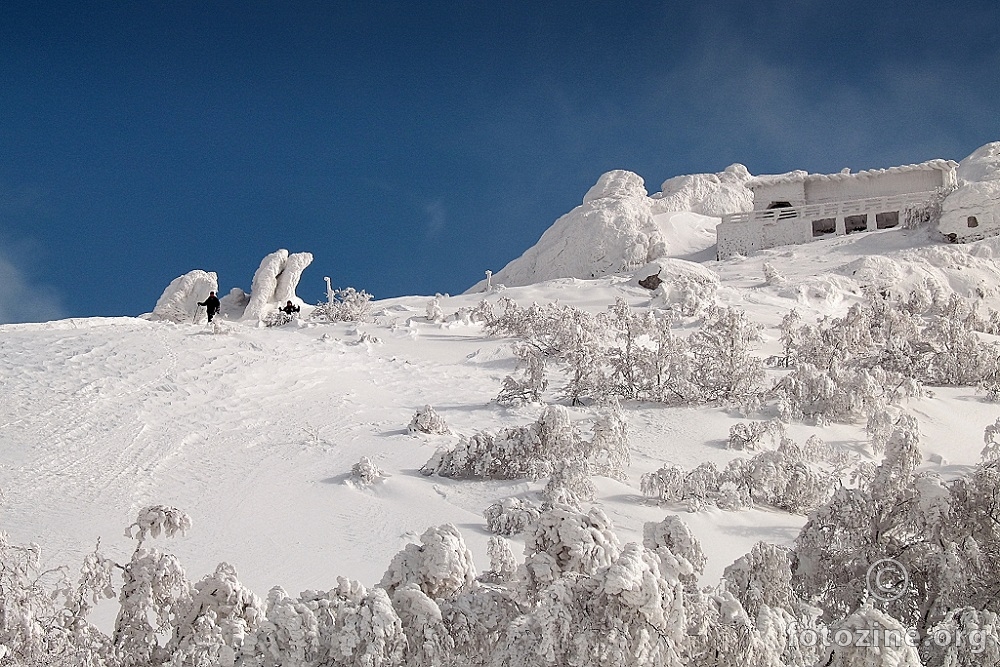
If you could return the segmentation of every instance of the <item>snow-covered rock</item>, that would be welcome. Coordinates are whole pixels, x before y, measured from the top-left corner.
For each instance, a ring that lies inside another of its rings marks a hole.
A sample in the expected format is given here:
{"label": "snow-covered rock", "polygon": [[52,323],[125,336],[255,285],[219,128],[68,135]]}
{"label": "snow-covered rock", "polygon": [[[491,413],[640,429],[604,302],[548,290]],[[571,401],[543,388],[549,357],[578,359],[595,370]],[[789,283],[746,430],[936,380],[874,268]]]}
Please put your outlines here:
{"label": "snow-covered rock", "polygon": [[743,164],[734,164],[717,174],[699,174],[678,176],[667,180],[661,185],[661,192],[652,196],[654,213],[677,211],[688,211],[715,217],[720,217],[725,214],[749,211],[753,209],[754,198],[752,191],[745,186],[752,176]]}
{"label": "snow-covered rock", "polygon": [[311,263],[313,258],[311,253],[299,253],[291,254],[285,249],[280,249],[264,257],[252,280],[250,299],[243,316],[244,320],[260,319],[278,304],[284,304],[287,300],[299,301],[295,295],[295,289],[305,268]]}
{"label": "snow-covered rock", "polygon": [[[560,218],[546,231],[535,245],[492,276],[492,282],[512,286],[522,286],[559,278],[595,278],[637,268],[662,252],[663,244],[652,217],[651,204],[641,177],[631,172],[619,170],[605,173],[587,193],[582,204]],[[484,287],[482,283],[469,291],[476,291]]]}
{"label": "snow-covered rock", "polygon": [[960,162],[957,173],[960,182],[976,182],[1000,180],[1000,142],[992,142],[981,147]]}
{"label": "snow-covered rock", "polygon": [[960,186],[942,201],[939,231],[947,238],[954,241],[973,241],[1000,234],[1000,142],[992,142],[981,147],[959,163],[958,174]]}
{"label": "snow-covered rock", "polygon": [[173,280],[158,299],[150,317],[153,321],[189,322],[194,320],[198,312],[198,302],[203,301],[208,297],[210,292],[218,292],[218,281],[216,273],[199,270],[193,270]]}

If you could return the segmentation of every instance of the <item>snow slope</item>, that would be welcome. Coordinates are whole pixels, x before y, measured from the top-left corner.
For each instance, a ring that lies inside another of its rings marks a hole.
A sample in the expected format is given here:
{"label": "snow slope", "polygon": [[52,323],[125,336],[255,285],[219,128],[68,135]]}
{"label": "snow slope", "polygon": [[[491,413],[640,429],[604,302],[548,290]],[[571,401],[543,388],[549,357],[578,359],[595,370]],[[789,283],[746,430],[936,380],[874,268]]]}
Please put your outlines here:
{"label": "snow slope", "polygon": [[[454,522],[472,548],[480,571],[488,567],[483,509],[503,496],[536,494],[546,482],[474,482],[422,476],[417,472],[439,445],[455,443],[457,435],[409,434],[406,427],[417,409],[432,404],[456,434],[530,423],[541,407],[504,408],[491,401],[514,366],[508,340],[485,338],[479,325],[426,320],[427,296],[378,301],[372,324],[300,324],[271,329],[225,320],[220,328],[127,318],[94,318],[0,327],[0,449],[0,487],[4,494],[0,524],[14,542],[38,542],[47,563],[75,566],[100,537],[105,553],[124,561],[135,544],[121,534],[142,506],[159,503],[176,506],[193,516],[192,531],[165,544],[194,579],[212,571],[219,560],[235,564],[242,580],[260,595],[276,584],[290,591],[332,588],[339,574],[375,585],[395,554],[430,526]],[[778,351],[776,323],[793,306],[808,318],[841,314],[869,288],[906,290],[929,277],[1000,309],[999,239],[960,246],[931,245],[923,233],[891,230],[766,251],[754,257],[704,264],[720,277],[719,301],[740,306],[766,327],[763,356]],[[647,502],[639,493],[639,477],[669,462],[690,468],[706,460],[722,464],[740,454],[724,448],[730,425],[746,418],[722,410],[639,405],[626,405],[633,454],[627,482],[599,479],[597,503],[610,515],[622,540],[641,540],[642,524],[678,511],[703,543],[710,560],[703,580],[715,583],[725,566],[760,540],[791,543],[805,518],[765,508],[733,513],[716,509],[692,513]],[[947,389],[908,406],[920,417],[928,465],[959,472],[979,459],[983,429],[999,411],[971,389]],[[650,293],[624,275],[588,280],[566,278],[495,292],[442,298],[445,315],[504,295],[524,304],[555,301],[597,311],[623,297],[636,306],[649,305]],[[799,443],[815,433],[834,446],[866,455],[863,424],[792,425],[788,432]],[[677,246],[690,259],[706,249],[709,228],[703,215],[674,214],[664,221],[677,227]],[[371,488],[348,485],[349,471],[365,455],[390,476]],[[765,260],[784,278],[767,285],[761,268]],[[572,409],[577,419],[592,416],[587,408]]]}

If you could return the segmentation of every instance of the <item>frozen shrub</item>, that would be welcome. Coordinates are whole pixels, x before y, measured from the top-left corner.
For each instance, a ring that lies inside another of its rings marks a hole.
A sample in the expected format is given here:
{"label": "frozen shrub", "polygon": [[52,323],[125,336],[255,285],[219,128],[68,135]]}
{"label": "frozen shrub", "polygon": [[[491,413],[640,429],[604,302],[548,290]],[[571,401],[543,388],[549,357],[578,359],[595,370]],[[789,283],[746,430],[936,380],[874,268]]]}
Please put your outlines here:
{"label": "frozen shrub", "polygon": [[335,643],[330,652],[336,658],[334,664],[356,665],[366,667],[396,667],[403,664],[407,643],[401,620],[396,612],[386,591],[381,588],[374,588],[356,607],[352,605],[343,607],[339,616]]}
{"label": "frozen shrub", "polygon": [[175,662],[184,661],[194,664],[232,664],[239,653],[247,634],[255,629],[264,616],[264,608],[260,599],[239,582],[235,568],[226,563],[220,563],[213,574],[207,576],[195,584],[188,608],[181,612],[167,651],[172,655]]}
{"label": "frozen shrub", "polygon": [[500,583],[511,581],[517,566],[517,562],[508,540],[497,535],[490,537],[488,545],[488,554],[490,558],[490,570],[479,577],[481,581]]}
{"label": "frozen shrub", "polygon": [[158,537],[162,532],[165,537],[173,537],[178,534],[184,535],[191,526],[191,519],[187,514],[173,507],[162,505],[155,505],[141,509],[135,522],[125,529],[125,536],[135,539],[142,543],[147,536]]}
{"label": "frozen shrub", "polygon": [[791,551],[787,548],[758,541],[749,553],[741,557],[725,569],[723,577],[727,585],[726,590],[733,593],[739,600],[750,617],[756,617],[762,606],[793,611],[793,602],[796,598],[791,586],[792,575],[791,568]]}
{"label": "frozen shrub", "polygon": [[429,434],[448,434],[450,431],[444,419],[429,405],[425,405],[422,409],[418,410],[414,415],[408,427],[408,432],[412,433],[417,432],[421,432]]}
{"label": "frozen shrub", "polygon": [[1000,417],[993,424],[989,425],[984,429],[984,440],[985,446],[981,453],[981,458],[983,462],[995,462],[1000,461]]}
{"label": "frozen shrub", "polygon": [[535,347],[523,342],[517,342],[512,347],[515,356],[518,360],[516,371],[520,371],[521,375],[520,379],[510,376],[505,378],[500,392],[496,399],[498,403],[505,405],[540,402],[542,393],[546,388],[548,383],[545,377],[545,359],[542,353]]}
{"label": "frozen shrub", "polygon": [[352,287],[341,290],[328,290],[328,302],[317,306],[311,316],[316,319],[321,319],[331,322],[372,322],[371,303],[372,295],[364,291],[359,291]]}
{"label": "frozen shrub", "polygon": [[484,513],[488,530],[496,535],[511,536],[522,532],[541,514],[541,509],[530,502],[516,497],[509,497],[493,503],[487,507]]}
{"label": "frozen shrub", "polygon": [[831,636],[870,637],[871,641],[830,642],[825,651],[826,655],[817,663],[831,667],[867,667],[871,665],[890,665],[894,667],[924,667],[913,641],[906,641],[908,629],[895,618],[870,606],[864,606],[844,619],[830,625]]}
{"label": "frozen shrub", "polygon": [[783,285],[786,281],[785,277],[769,262],[764,261],[762,267],[765,283],[768,285]]}
{"label": "frozen shrub", "polygon": [[296,317],[292,314],[287,313],[281,310],[276,310],[264,316],[260,321],[267,327],[279,327],[291,323]]}
{"label": "frozen shrub", "polygon": [[582,511],[582,503],[592,501],[596,495],[596,488],[589,476],[587,463],[583,461],[564,461],[555,465],[548,482],[542,492],[543,510],[555,507],[561,507],[577,511]]}
{"label": "frozen shrub", "polygon": [[744,450],[762,450],[765,438],[771,441],[772,446],[776,446],[784,436],[785,431],[784,425],[777,419],[764,422],[736,423],[730,427],[728,443],[729,449]]}
{"label": "frozen shrub", "polygon": [[429,301],[426,308],[426,318],[431,322],[436,323],[440,323],[444,321],[445,317],[440,304],[441,295],[439,293]]}
{"label": "frozen shrub", "polygon": [[409,544],[394,557],[383,577],[380,586],[392,595],[396,589],[407,584],[416,584],[427,595],[434,599],[450,597],[473,584],[476,576],[472,555],[458,530],[452,524],[445,524],[439,527],[428,528],[420,538],[421,545]]}
{"label": "frozen shrub", "polygon": [[571,573],[590,575],[611,564],[620,553],[620,545],[617,537],[612,530],[611,522],[602,510],[595,508],[585,514],[554,507],[542,513],[539,518],[525,534],[525,561],[518,569],[517,578],[530,600],[544,588],[566,574]]}
{"label": "frozen shrub", "polygon": [[692,361],[691,379],[700,391],[703,401],[731,404],[744,404],[756,400],[763,387],[764,376],[763,361],[752,353],[762,341],[761,334],[762,326],[750,321],[743,310],[735,308],[723,308],[711,310],[701,329],[692,334],[689,339]]}
{"label": "frozen shrub", "polygon": [[438,665],[451,655],[455,645],[443,622],[441,610],[436,601],[427,596],[416,584],[410,583],[396,589],[392,596],[392,604],[398,615],[406,640],[405,648],[406,664],[421,665]]}
{"label": "frozen shrub", "polygon": [[362,457],[352,468],[350,480],[357,485],[368,486],[381,481],[386,477],[385,472],[378,467],[369,457]]}
{"label": "frozen shrub", "polygon": [[679,572],[680,580],[693,585],[698,577],[703,573],[707,560],[700,543],[680,517],[669,514],[662,522],[646,522],[643,526],[643,546],[659,555],[662,560],[671,560],[670,565]]}
{"label": "frozen shrub", "polygon": [[652,473],[644,474],[641,484],[641,493],[663,502],[684,503],[691,512],[713,504],[725,509],[742,509],[754,503],[776,507],[794,513],[803,514],[824,502],[829,495],[833,485],[832,476],[801,460],[801,451],[796,447],[796,456],[789,456],[791,444],[785,444],[783,449],[763,452],[749,459],[734,459],[721,473],[712,462],[704,462],[690,472],[669,464]]}
{"label": "frozen shrub", "polygon": [[643,495],[656,498],[664,502],[680,502],[683,498],[683,481],[685,473],[679,466],[666,464],[659,469],[651,473],[647,473],[642,476],[640,482],[640,490]]}
{"label": "frozen shrub", "polygon": [[922,643],[921,650],[927,667],[994,667],[1000,664],[1000,623],[996,612],[981,610],[966,606],[948,611],[945,617],[929,630],[928,637],[935,639],[952,638],[963,638],[955,641],[930,641]]}
{"label": "frozen shrub", "polygon": [[571,421],[569,411],[563,406],[547,406],[536,422],[525,426],[503,429],[495,436],[485,431],[463,439],[451,449],[440,449],[421,469],[422,474],[461,478],[506,479],[537,479],[550,475],[560,463],[571,460],[594,461],[601,470],[607,468],[606,461],[621,460],[623,447],[627,452],[627,443],[601,436],[588,441],[581,436]]}

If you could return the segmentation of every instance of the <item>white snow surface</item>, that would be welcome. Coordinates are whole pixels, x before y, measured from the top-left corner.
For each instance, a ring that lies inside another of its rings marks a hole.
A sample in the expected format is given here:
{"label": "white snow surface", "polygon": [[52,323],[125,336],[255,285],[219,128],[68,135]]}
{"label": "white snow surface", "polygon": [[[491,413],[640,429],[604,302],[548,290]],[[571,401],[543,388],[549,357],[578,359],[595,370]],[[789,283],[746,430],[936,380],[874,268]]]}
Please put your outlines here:
{"label": "white snow surface", "polygon": [[[76,567],[100,537],[102,550],[122,563],[135,547],[122,533],[143,507],[160,504],[179,508],[193,519],[186,536],[158,541],[157,546],[175,553],[192,579],[212,572],[221,560],[235,565],[244,584],[263,597],[275,584],[291,591],[331,589],[342,575],[372,586],[382,580],[396,554],[419,541],[430,527],[453,524],[471,553],[478,573],[490,569],[484,510],[498,499],[514,496],[536,500],[546,481],[473,481],[421,476],[418,470],[438,448],[481,430],[528,424],[537,419],[542,407],[503,408],[492,401],[515,364],[509,340],[484,337],[480,325],[426,320],[426,295],[376,302],[376,322],[261,328],[222,316],[218,327],[134,318],[96,318],[1,326],[0,487],[3,491],[0,525],[14,543],[38,542],[46,564]],[[697,265],[718,280],[717,301],[741,307],[766,327],[761,355],[776,354],[780,348],[776,326],[793,306],[807,319],[841,314],[871,286],[905,291],[928,278],[1000,309],[1000,238],[963,245],[933,245],[923,231],[888,230],[766,251],[754,257]],[[625,408],[632,454],[626,482],[598,477],[595,505],[608,515],[621,542],[642,541],[644,524],[678,512],[702,544],[708,560],[702,582],[716,583],[725,567],[760,540],[789,545],[806,519],[767,508],[731,512],[713,508],[693,513],[644,500],[639,491],[640,476],[669,462],[689,469],[707,460],[720,466],[741,453],[724,448],[730,425],[747,419],[719,408],[673,408],[629,403]],[[978,460],[985,426],[996,420],[997,409],[971,388],[941,389],[907,406],[920,420],[926,466],[948,472],[965,470]],[[655,297],[622,274],[590,280],[567,278],[491,292],[485,298],[511,297],[523,305],[556,301],[598,312],[620,297],[644,307]],[[814,433],[833,446],[866,455],[864,424],[791,424],[788,435],[800,443]],[[592,216],[617,206],[646,222],[651,221],[635,180],[623,175],[615,195],[599,197]],[[449,424],[450,434],[413,433],[407,427],[416,412],[429,405]],[[349,485],[352,467],[366,456],[385,474],[378,485]],[[440,298],[445,316],[478,304],[482,293]],[[766,285],[761,262],[768,261],[786,280]],[[592,418],[589,408],[570,408],[574,420]],[[693,224],[686,227],[697,240],[703,232]]]}

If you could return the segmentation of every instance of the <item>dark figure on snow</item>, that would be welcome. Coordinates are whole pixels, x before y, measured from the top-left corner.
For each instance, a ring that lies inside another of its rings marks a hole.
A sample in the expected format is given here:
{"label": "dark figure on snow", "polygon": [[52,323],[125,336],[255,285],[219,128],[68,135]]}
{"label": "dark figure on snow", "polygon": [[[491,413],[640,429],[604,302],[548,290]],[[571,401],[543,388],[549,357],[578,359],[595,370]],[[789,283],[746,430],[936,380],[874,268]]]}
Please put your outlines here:
{"label": "dark figure on snow", "polygon": [[300,311],[300,306],[293,304],[289,299],[285,306],[279,309],[283,312],[289,315],[296,313]]}
{"label": "dark figure on snow", "polygon": [[212,322],[214,315],[220,310],[221,304],[214,291],[212,291],[207,299],[202,302],[198,302],[198,306],[206,306],[207,312],[208,322]]}

